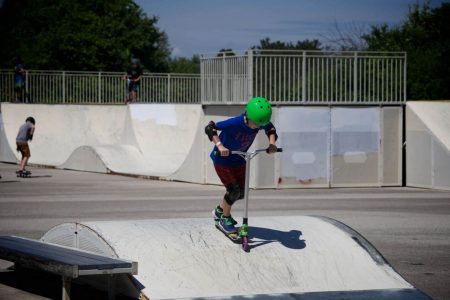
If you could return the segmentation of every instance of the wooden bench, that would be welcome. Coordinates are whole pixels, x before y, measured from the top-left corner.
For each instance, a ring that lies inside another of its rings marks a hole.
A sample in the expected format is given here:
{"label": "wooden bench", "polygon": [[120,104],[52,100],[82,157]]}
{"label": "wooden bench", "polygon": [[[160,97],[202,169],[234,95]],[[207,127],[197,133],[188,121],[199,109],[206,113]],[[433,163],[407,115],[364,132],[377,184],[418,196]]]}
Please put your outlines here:
{"label": "wooden bench", "polygon": [[62,276],[62,299],[66,300],[70,299],[70,294],[71,280],[80,276],[89,275],[108,275],[108,295],[109,299],[114,299],[114,285],[113,274],[137,274],[137,262],[133,262],[121,259],[116,259],[73,248],[66,247],[25,238],[13,236],[0,236],[0,258],[14,263],[20,266],[48,272]]}

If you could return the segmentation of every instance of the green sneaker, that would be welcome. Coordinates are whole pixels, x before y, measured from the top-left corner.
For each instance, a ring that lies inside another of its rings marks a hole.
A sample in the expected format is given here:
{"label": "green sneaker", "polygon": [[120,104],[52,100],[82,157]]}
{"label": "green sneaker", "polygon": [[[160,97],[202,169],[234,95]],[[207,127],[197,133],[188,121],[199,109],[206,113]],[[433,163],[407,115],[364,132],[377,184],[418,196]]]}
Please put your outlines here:
{"label": "green sneaker", "polygon": [[218,206],[212,211],[212,215],[213,217],[215,222],[217,222],[221,219],[223,215],[223,211],[221,207],[219,206]]}
{"label": "green sneaker", "polygon": [[229,233],[234,233],[238,230],[234,225],[238,224],[237,223],[231,216],[222,216],[222,217],[219,222],[219,225],[224,232]]}

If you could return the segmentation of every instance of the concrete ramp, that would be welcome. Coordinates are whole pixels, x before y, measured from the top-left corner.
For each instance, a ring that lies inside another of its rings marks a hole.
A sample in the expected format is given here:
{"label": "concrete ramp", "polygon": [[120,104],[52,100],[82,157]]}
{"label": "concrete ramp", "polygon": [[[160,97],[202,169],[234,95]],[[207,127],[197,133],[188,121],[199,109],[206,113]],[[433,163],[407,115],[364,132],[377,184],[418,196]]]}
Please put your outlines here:
{"label": "concrete ramp", "polygon": [[[126,108],[123,106],[104,106],[68,105],[53,105],[21,104],[1,103],[1,108],[3,119],[3,125],[5,132],[6,140],[10,146],[15,148],[15,139],[20,126],[23,124],[28,116],[33,116],[36,120],[36,130],[34,138],[30,145],[31,154],[30,163],[39,165],[58,166],[64,163],[76,148],[83,146],[121,144],[122,133],[126,115]],[[15,157],[20,158],[17,152]]]}
{"label": "concrete ramp", "polygon": [[13,150],[15,146],[15,144],[13,145],[8,141],[5,130],[2,113],[0,111],[0,157],[2,161],[6,162],[17,163],[18,161],[16,155]]}
{"label": "concrete ramp", "polygon": [[165,104],[135,104],[127,106],[97,105],[35,105],[2,103],[0,121],[0,161],[16,162],[20,155],[14,152],[16,135],[19,128],[28,116],[33,116],[37,121],[35,137],[30,145],[32,155],[30,159],[31,164],[52,166],[65,169],[106,173],[112,172],[116,173],[148,176],[166,179],[182,180],[193,182],[204,182],[203,173],[198,171],[199,166],[203,166],[202,138],[203,134],[199,127],[203,122],[203,111],[201,105]]}
{"label": "concrete ramp", "polygon": [[407,185],[410,186],[430,188],[445,189],[450,190],[450,102],[429,101],[427,102],[408,102],[406,108],[406,155],[407,177]]}
{"label": "concrete ramp", "polygon": [[250,253],[243,252],[239,245],[234,244],[213,226],[211,219],[178,219],[65,223],[52,228],[42,237],[43,241],[75,247],[105,255],[139,261],[139,270],[134,282],[135,290],[151,299],[200,298],[243,299],[253,298],[312,299],[428,299],[397,274],[369,242],[350,228],[334,220],[320,217],[296,216],[292,217],[273,217],[251,218],[250,230],[251,248]]}
{"label": "concrete ramp", "polygon": [[101,145],[97,146],[82,146],[77,148],[63,164],[58,167],[71,170],[79,170],[91,172],[106,173],[118,173],[125,174],[155,176],[162,175],[155,172],[147,163],[141,152],[134,146],[129,145]]}

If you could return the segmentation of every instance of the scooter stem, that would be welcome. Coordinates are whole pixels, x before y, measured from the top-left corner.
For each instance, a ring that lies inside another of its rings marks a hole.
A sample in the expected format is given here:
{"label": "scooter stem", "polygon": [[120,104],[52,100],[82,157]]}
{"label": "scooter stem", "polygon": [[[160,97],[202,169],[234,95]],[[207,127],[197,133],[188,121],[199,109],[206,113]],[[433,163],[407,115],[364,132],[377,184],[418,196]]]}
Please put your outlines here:
{"label": "scooter stem", "polygon": [[249,183],[250,167],[250,163],[252,158],[252,154],[250,153],[246,153],[245,158],[246,162],[245,179],[244,198],[245,204],[244,209],[243,224],[248,225],[248,208],[249,188]]}

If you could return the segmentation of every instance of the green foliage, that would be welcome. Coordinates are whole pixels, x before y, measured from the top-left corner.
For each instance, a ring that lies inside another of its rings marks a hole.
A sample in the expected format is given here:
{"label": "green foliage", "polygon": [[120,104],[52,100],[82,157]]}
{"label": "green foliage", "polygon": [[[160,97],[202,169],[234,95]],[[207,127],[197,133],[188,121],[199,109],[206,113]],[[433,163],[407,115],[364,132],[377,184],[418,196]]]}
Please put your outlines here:
{"label": "green foliage", "polygon": [[26,67],[30,69],[77,70],[92,70],[115,71],[125,69],[129,64],[131,56],[139,58],[144,68],[153,71],[168,71],[168,58],[170,53],[166,35],[156,27],[157,17],[147,17],[133,0],[31,0],[5,0],[0,9],[0,40],[5,41],[0,49],[0,66],[7,68],[11,68],[15,57],[21,57]]}
{"label": "green foliage", "polygon": [[293,42],[287,42],[277,41],[273,42],[269,40],[271,39],[267,37],[259,41],[260,45],[253,46],[252,49],[269,50],[321,50],[321,43],[317,40],[309,40],[307,39],[302,41],[298,41],[294,44]]}
{"label": "green foliage", "polygon": [[195,74],[199,74],[200,72],[200,59],[198,55],[194,55],[191,59],[185,58],[174,58],[170,60],[169,64],[169,68],[171,73],[176,73]]}
{"label": "green foliage", "polygon": [[220,49],[217,55],[217,57],[230,56],[236,56],[236,55],[232,49],[230,48],[223,48],[221,49]]}
{"label": "green foliage", "polygon": [[408,99],[414,100],[419,99],[450,99],[450,27],[448,23],[450,16],[450,3],[443,3],[440,7],[432,9],[427,2],[422,6],[416,4],[410,7],[409,13],[404,23],[397,27],[391,28],[384,24],[372,27],[371,32],[363,37],[368,44],[368,50],[379,51],[406,51],[408,56],[408,76],[407,89]]}

